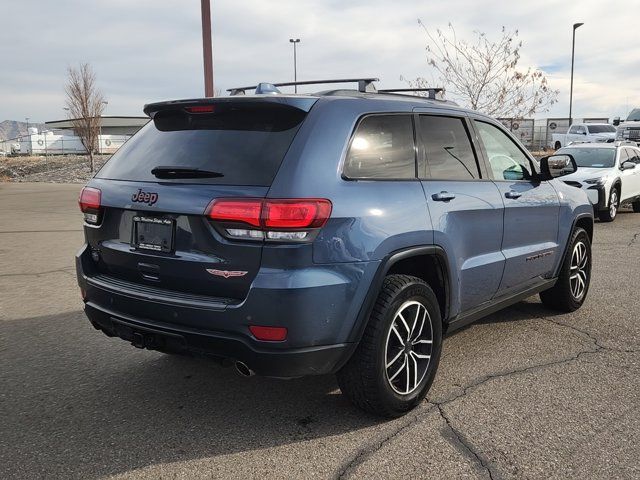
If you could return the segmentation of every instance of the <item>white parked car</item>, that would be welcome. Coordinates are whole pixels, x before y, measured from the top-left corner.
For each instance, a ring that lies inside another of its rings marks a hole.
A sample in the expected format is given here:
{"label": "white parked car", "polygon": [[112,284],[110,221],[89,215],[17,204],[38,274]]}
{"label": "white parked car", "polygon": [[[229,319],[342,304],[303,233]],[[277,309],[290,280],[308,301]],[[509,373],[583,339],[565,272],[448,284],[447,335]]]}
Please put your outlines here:
{"label": "white parked car", "polygon": [[613,142],[616,137],[616,128],[612,125],[605,123],[576,123],[571,126],[566,134],[552,134],[552,141],[553,145],[556,150],[575,142],[602,143]]}
{"label": "white parked car", "polygon": [[631,204],[634,212],[640,212],[640,148],[629,142],[616,142],[614,143],[599,143],[595,144],[583,143],[571,145],[558,150],[555,154],[571,154],[576,161],[578,168],[576,172],[561,178],[566,183],[584,189],[594,207],[594,211],[601,221],[609,222],[614,220],[621,204]]}

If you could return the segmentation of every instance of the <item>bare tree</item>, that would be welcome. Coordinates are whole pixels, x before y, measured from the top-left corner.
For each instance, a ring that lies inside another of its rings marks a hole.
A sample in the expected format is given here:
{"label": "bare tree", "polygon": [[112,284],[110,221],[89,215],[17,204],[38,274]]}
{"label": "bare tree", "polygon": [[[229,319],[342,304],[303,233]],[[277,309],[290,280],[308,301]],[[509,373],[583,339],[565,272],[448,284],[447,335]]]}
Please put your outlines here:
{"label": "bare tree", "polygon": [[[501,37],[496,41],[489,40],[483,32],[474,31],[474,41],[470,42],[458,38],[454,28],[450,23],[447,31],[438,29],[434,35],[418,18],[418,23],[424,30],[429,41],[426,49],[428,53],[428,64],[434,68],[438,76],[437,80],[458,100],[467,107],[495,117],[523,118],[532,116],[537,112],[547,111],[556,102],[559,91],[550,88],[546,76],[541,70],[533,68],[518,70],[522,41],[518,41],[518,31],[510,32],[503,27]],[[423,76],[408,81],[413,87],[422,88],[432,86]]]}
{"label": "bare tree", "polygon": [[89,156],[90,164],[90,171],[94,172],[94,158],[100,131],[101,117],[106,103],[102,92],[97,88],[95,74],[88,63],[82,63],[77,69],[69,66],[67,83],[65,90],[67,98],[66,103],[68,110],[68,116],[72,121],[74,130],[80,139]]}

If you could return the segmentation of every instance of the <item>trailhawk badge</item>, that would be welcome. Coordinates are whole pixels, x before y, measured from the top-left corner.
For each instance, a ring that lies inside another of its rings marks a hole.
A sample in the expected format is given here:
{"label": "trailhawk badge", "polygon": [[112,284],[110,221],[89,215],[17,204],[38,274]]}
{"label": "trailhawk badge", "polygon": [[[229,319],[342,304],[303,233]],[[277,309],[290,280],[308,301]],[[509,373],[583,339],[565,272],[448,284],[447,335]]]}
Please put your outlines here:
{"label": "trailhawk badge", "polygon": [[245,271],[232,271],[224,270],[210,269],[206,269],[207,272],[213,275],[222,277],[226,279],[228,278],[235,277],[240,277],[244,276],[249,272]]}

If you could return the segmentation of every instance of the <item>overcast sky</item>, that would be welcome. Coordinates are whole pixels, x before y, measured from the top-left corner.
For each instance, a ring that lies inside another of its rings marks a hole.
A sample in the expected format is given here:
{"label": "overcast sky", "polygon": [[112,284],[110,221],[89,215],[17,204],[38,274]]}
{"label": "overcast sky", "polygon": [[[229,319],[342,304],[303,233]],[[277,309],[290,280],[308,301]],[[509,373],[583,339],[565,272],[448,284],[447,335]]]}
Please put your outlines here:
{"label": "overcast sky", "polygon": [[[568,111],[572,23],[585,22],[577,32],[574,95],[574,118],[624,116],[632,106],[640,105],[639,0],[527,0],[516,2],[501,0],[361,0],[212,0],[215,89],[220,90],[261,81],[287,81],[293,79],[290,37],[299,37],[298,79],[374,76],[381,78],[380,88],[402,86],[399,77],[433,76],[426,62],[426,36],[416,22],[419,17],[429,29],[444,28],[452,21],[459,36],[468,38],[475,29],[497,39],[502,26],[519,30],[523,45],[521,67],[541,67],[548,75],[551,87],[560,90],[559,104],[537,117],[567,117]],[[141,115],[144,103],[160,100],[203,96],[202,50],[199,0],[0,0],[0,119],[43,121],[64,118],[64,88],[67,66],[89,61],[98,75],[98,83],[109,102],[105,115]]]}

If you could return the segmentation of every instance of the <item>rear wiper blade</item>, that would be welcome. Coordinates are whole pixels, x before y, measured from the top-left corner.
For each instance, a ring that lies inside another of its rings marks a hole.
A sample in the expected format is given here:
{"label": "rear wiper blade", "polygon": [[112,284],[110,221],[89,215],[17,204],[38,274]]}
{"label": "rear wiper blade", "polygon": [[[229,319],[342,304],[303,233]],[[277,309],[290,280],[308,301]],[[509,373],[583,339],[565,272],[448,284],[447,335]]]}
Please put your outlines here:
{"label": "rear wiper blade", "polygon": [[225,176],[222,173],[194,168],[177,167],[169,166],[157,166],[150,171],[155,177],[160,178],[217,178]]}

